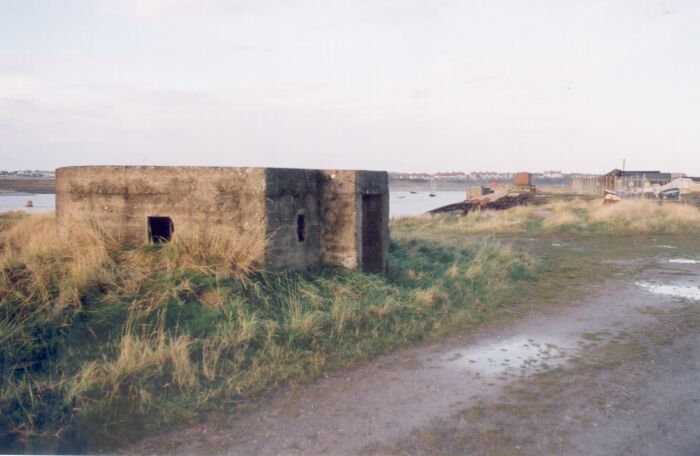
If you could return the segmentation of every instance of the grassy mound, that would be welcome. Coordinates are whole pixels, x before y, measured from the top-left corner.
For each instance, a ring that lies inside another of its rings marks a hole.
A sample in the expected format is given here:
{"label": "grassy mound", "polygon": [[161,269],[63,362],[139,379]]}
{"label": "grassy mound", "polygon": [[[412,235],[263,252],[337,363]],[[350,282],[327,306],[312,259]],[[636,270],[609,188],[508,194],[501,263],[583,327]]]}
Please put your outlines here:
{"label": "grassy mound", "polygon": [[408,240],[392,244],[387,276],[367,275],[350,271],[328,270],[314,276],[260,271],[257,265],[265,243],[242,241],[225,232],[175,239],[169,244],[120,250],[89,226],[76,226],[64,233],[57,232],[52,214],[30,217],[0,214],[0,448],[60,452],[107,448],[126,436],[133,437],[192,420],[212,408],[229,409],[241,401],[259,395],[284,382],[297,381],[365,359],[390,348],[426,338],[482,321],[495,313],[507,297],[513,294],[519,281],[532,279],[535,268],[532,258],[494,241],[445,247],[424,241]]}

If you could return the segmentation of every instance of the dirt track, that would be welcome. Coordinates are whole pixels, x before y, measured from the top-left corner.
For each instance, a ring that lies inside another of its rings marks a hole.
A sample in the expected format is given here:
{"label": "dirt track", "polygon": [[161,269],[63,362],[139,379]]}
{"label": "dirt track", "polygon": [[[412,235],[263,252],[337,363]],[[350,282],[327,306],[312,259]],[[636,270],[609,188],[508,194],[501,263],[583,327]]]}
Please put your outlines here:
{"label": "dirt track", "polygon": [[[495,325],[424,347],[396,351],[354,370],[345,371],[300,387],[282,389],[253,410],[232,418],[221,418],[141,442],[125,450],[132,453],[220,454],[416,454],[452,453],[501,454],[700,454],[700,363],[697,313],[692,311],[698,303],[700,263],[667,261],[675,251],[660,246],[658,256],[635,257],[633,253],[614,264],[618,272],[577,302],[555,305],[508,325]],[[691,300],[677,297],[688,292]]]}

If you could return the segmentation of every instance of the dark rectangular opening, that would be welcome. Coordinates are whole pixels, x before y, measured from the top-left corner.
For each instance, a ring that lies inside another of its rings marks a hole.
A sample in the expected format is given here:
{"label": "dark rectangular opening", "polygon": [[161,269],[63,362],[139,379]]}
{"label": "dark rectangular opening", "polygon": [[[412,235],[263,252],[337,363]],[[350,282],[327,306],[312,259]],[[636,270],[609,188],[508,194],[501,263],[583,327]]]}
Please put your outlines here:
{"label": "dark rectangular opening", "polygon": [[379,273],[384,272],[385,260],[384,255],[383,218],[382,195],[378,194],[362,195],[362,271],[372,273]]}
{"label": "dark rectangular opening", "polygon": [[305,218],[304,214],[298,214],[297,217],[297,237],[299,242],[303,242],[305,239]]}
{"label": "dark rectangular opening", "polygon": [[170,217],[148,217],[148,227],[149,241],[152,243],[159,243],[171,241],[174,228],[173,222]]}

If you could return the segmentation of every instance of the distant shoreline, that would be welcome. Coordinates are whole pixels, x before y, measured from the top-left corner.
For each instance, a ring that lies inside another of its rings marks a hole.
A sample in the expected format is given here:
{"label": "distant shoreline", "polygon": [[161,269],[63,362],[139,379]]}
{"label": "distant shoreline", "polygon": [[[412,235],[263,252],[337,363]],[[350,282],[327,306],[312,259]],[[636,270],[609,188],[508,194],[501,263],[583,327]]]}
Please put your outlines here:
{"label": "distant shoreline", "polygon": [[[10,195],[15,196],[37,194],[55,194],[55,179],[51,178],[0,178],[0,196],[6,196]],[[412,182],[392,181],[389,183],[390,191],[431,191],[431,186],[429,182]],[[435,182],[433,190],[440,191],[465,191],[466,187],[464,183],[450,182]]]}
{"label": "distant shoreline", "polygon": [[0,178],[0,195],[11,194],[11,195],[30,194],[55,194],[56,182],[55,178]]}
{"label": "distant shoreline", "polygon": [[[0,189],[0,196],[29,196],[37,194],[38,193],[27,192],[29,191],[24,191],[6,190],[2,189],[1,191]],[[52,192],[51,194],[56,194]],[[47,194],[49,193],[45,193],[43,194]]]}
{"label": "distant shoreline", "polygon": [[[55,194],[56,190],[56,182],[55,178],[0,178],[0,196],[14,195],[49,194]],[[481,184],[474,182],[434,181],[431,189],[431,182],[394,180],[390,180],[389,185],[390,191],[395,192],[402,192],[415,191],[419,192],[436,191],[457,191],[466,192],[467,188],[471,186],[477,186]],[[509,185],[504,182],[503,185]]]}

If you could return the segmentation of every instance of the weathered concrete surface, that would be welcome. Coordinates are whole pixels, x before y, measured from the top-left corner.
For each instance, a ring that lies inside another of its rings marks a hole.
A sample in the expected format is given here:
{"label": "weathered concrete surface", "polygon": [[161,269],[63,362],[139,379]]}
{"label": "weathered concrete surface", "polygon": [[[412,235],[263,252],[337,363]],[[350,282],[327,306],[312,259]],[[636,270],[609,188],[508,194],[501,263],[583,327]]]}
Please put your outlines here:
{"label": "weathered concrete surface", "polygon": [[359,264],[361,252],[361,242],[358,244],[358,206],[356,186],[356,175],[355,171],[331,170],[323,170],[321,174],[320,182],[321,190],[321,217],[322,221],[321,238],[321,256],[325,265],[350,269],[356,268]]}
{"label": "weathered concrete surface", "polygon": [[[312,170],[271,168],[265,170],[265,205],[266,231],[269,241],[266,257],[267,267],[273,269],[313,270],[321,265],[320,232],[319,172]],[[303,240],[300,239],[298,231],[298,216],[303,216]]]}
{"label": "weathered concrete surface", "polygon": [[388,176],[386,172],[336,170],[330,171],[272,168],[116,166],[63,167],[57,170],[56,211],[59,227],[65,228],[75,219],[95,224],[105,233],[119,243],[138,245],[149,241],[147,217],[171,217],[174,228],[173,238],[186,234],[203,233],[214,228],[223,227],[244,238],[257,239],[265,236],[269,241],[263,262],[270,269],[312,270],[322,265],[353,269],[361,266],[363,240],[362,195],[377,195],[382,205],[371,227],[379,233],[374,254],[382,264],[371,272],[382,272],[385,267],[388,248]]}
{"label": "weathered concrete surface", "polygon": [[[387,172],[362,171],[323,170],[321,181],[322,232],[321,251],[324,265],[353,268],[363,265],[363,252],[365,244],[363,237],[363,227],[367,228],[367,224],[378,231],[378,241],[372,247],[381,266],[369,272],[384,272],[388,255],[389,239],[388,223],[389,219],[389,205],[388,176]],[[376,195],[381,206],[374,220],[365,220],[363,209],[363,196]]]}
{"label": "weathered concrete surface", "polygon": [[194,232],[217,226],[223,226],[235,230],[243,237],[257,237],[265,235],[264,226],[265,213],[264,200],[265,183],[263,170],[252,168],[184,167],[95,166],[61,168],[57,170],[56,214],[59,226],[66,227],[72,219],[81,219],[97,225],[107,234],[120,243],[140,244],[148,241],[147,217],[152,216],[170,217],[174,225],[174,237],[179,233]]}

